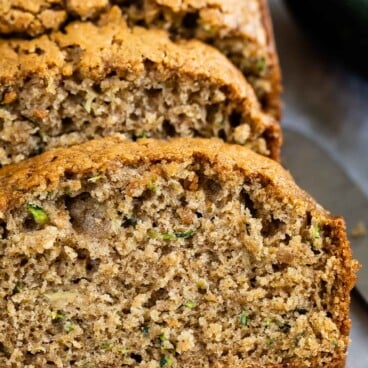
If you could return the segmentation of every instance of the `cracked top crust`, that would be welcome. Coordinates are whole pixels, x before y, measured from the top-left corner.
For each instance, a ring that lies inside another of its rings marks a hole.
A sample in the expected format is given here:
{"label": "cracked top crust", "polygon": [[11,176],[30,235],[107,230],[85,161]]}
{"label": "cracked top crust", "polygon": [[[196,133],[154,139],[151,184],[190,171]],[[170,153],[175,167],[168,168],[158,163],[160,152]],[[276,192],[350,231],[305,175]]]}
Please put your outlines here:
{"label": "cracked top crust", "polygon": [[[238,70],[223,56],[211,47],[195,40],[173,43],[165,32],[158,30],[146,30],[140,27],[129,28],[123,18],[118,8],[114,7],[100,19],[98,25],[88,22],[75,22],[68,25],[64,32],[56,32],[30,40],[16,39],[0,40],[0,49],[2,57],[0,61],[0,83],[14,83],[21,78],[35,73],[49,78],[61,74],[68,77],[77,65],[81,78],[87,77],[95,79],[102,78],[111,70],[117,68],[122,72],[140,73],[144,68],[144,62],[150,61],[163,64],[170,68],[177,69],[196,75],[210,76],[214,79],[227,84],[238,94],[247,95],[257,104],[253,92]],[[74,47],[81,50],[78,62],[68,59],[68,49]]]}
{"label": "cracked top crust", "polygon": [[[197,84],[204,81],[226,95],[227,99],[238,108],[242,121],[252,126],[252,133],[255,137],[263,135],[267,144],[267,154],[274,158],[278,158],[281,139],[280,127],[273,117],[263,112],[253,90],[238,69],[223,55],[215,49],[197,40],[180,40],[176,42],[171,41],[165,31],[139,27],[128,27],[118,7],[113,7],[110,11],[102,16],[97,25],[91,22],[83,22],[77,21],[68,25],[63,32],[59,31],[30,40],[18,39],[0,40],[0,99],[2,104],[0,111],[5,110],[4,121],[12,121],[7,112],[14,114],[21,115],[20,120],[24,119],[24,109],[29,109],[29,94],[25,101],[19,97],[24,91],[26,85],[30,88],[35,87],[34,83],[29,86],[26,81],[37,80],[44,86],[42,93],[55,99],[63,94],[58,89],[68,78],[72,78],[78,83],[86,79],[96,83],[106,80],[113,75],[122,80],[131,81],[138,81],[147,75],[146,71],[152,66],[163,78],[172,79],[185,77],[190,83]],[[41,120],[45,125],[52,107],[43,108],[42,117],[37,111],[41,110],[42,101],[38,100],[36,121]],[[64,110],[55,108],[57,118]],[[7,142],[14,142],[10,138]]]}
{"label": "cracked top crust", "polygon": [[126,1],[90,0],[86,1],[76,0],[47,0],[29,1],[17,0],[13,1],[3,0],[0,4],[0,34],[22,34],[33,36],[62,28],[69,22],[76,19],[87,20],[97,20],[101,13],[115,5],[119,6],[129,25],[142,25],[148,28],[164,29],[168,31],[173,38],[196,38],[213,45],[222,51],[248,78],[265,110],[270,111],[278,120],[280,117],[280,70],[275,49],[271,22],[267,6],[266,0],[249,0],[240,2],[236,0],[189,0],[185,1],[169,0],[139,0],[135,2]]}
{"label": "cracked top crust", "polygon": [[[47,31],[57,29],[63,25],[68,15],[72,17],[84,20],[93,18],[112,5],[118,4],[124,6],[127,1],[103,0],[90,0],[86,1],[80,0],[36,0],[32,1],[20,0],[2,0],[0,4],[0,33],[8,34],[15,33],[25,33],[29,35],[34,36]],[[207,19],[209,23],[216,25],[221,25],[231,28],[235,28],[249,38],[254,40],[260,44],[265,46],[267,41],[259,10],[259,0],[253,0],[244,1],[240,3],[236,0],[185,0],[181,1],[171,0],[154,0],[146,2],[158,6],[167,7],[175,13],[200,10],[206,13],[202,16]]]}
{"label": "cracked top crust", "polygon": [[115,137],[110,137],[104,139],[92,140],[83,144],[67,148],[55,149],[19,163],[3,167],[0,171],[0,213],[13,207],[15,203],[22,201],[22,193],[41,188],[46,191],[50,191],[55,186],[66,171],[81,174],[85,172],[102,172],[115,163],[120,162],[125,165],[143,160],[144,162],[165,160],[170,161],[184,162],[193,156],[203,157],[212,162],[217,162],[229,176],[232,169],[238,169],[249,175],[253,174],[260,175],[266,180],[272,181],[280,196],[286,196],[299,205],[302,212],[311,208],[321,215],[328,216],[327,212],[317,205],[311,197],[297,187],[289,173],[271,159],[266,158],[238,145],[225,144],[220,139],[177,138],[166,141],[151,139],[141,139],[135,143]]}

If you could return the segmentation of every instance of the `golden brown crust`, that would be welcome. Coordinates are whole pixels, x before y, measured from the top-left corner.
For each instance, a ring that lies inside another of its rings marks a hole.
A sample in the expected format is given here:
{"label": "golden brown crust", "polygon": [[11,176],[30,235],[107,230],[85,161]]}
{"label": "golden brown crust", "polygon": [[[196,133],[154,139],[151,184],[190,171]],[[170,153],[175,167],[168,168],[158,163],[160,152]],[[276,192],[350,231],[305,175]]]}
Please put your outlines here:
{"label": "golden brown crust", "polygon": [[282,110],[281,100],[280,96],[282,91],[282,86],[281,82],[282,78],[280,65],[276,49],[275,39],[273,30],[272,21],[268,5],[266,0],[259,0],[262,16],[264,26],[266,31],[268,48],[268,54],[270,59],[271,79],[272,88],[270,93],[267,97],[267,101],[268,111],[273,114],[277,120],[281,120]]}
{"label": "golden brown crust", "polygon": [[[270,195],[283,201],[284,205],[291,206],[296,216],[309,212],[313,218],[317,218],[329,232],[331,241],[331,253],[344,264],[344,269],[339,269],[336,276],[333,306],[333,318],[340,331],[344,346],[348,346],[350,323],[349,315],[350,293],[356,279],[357,262],[353,261],[350,246],[346,236],[345,225],[343,219],[333,217],[316,203],[311,197],[297,187],[289,173],[273,161],[239,146],[225,144],[216,139],[181,138],[164,141],[149,139],[142,139],[137,142],[123,141],[117,138],[107,138],[100,140],[95,140],[66,149],[56,149],[18,164],[10,165],[0,170],[0,218],[6,216],[6,212],[18,207],[25,203],[29,197],[52,191],[66,175],[89,176],[95,172],[102,173],[120,166],[133,166],[161,162],[184,162],[194,160],[210,162],[221,177],[226,178],[239,174],[247,178],[256,178],[267,184]],[[336,351],[334,362],[328,366],[334,368],[344,367],[345,351]],[[239,366],[230,362],[218,362],[217,367]],[[287,366],[291,368],[298,368],[298,362],[290,361]],[[317,356],[310,366],[315,368],[319,367]],[[277,365],[273,368],[281,368],[286,365]]]}
{"label": "golden brown crust", "polygon": [[80,47],[84,53],[77,67],[82,77],[103,78],[109,69],[119,68],[122,74],[132,70],[136,72],[142,71],[146,60],[174,69],[179,69],[193,76],[204,76],[212,78],[222,84],[226,84],[232,89],[234,94],[245,95],[250,99],[253,104],[257,104],[253,91],[237,69],[222,55],[211,47],[194,40],[172,43],[165,32],[158,30],[147,31],[140,27],[128,28],[116,6],[110,12],[104,15],[99,23],[99,27],[89,22],[75,22],[66,27],[65,32],[57,32],[29,41],[18,39],[0,40],[0,49],[2,57],[0,61],[0,83],[11,83],[35,73],[48,77],[61,73],[62,77],[70,75],[70,64],[66,59],[67,53],[66,49],[73,46]]}
{"label": "golden brown crust", "polygon": [[[217,29],[217,38],[228,38],[236,45],[238,38],[242,41],[244,55],[240,59],[247,58],[246,63],[253,63],[252,68],[254,69],[256,61],[265,57],[267,75],[252,76],[256,78],[256,90],[266,82],[266,87],[261,93],[265,109],[272,114],[278,121],[280,117],[280,71],[275,48],[271,21],[266,0],[253,0],[240,3],[235,0],[208,0],[204,1],[192,0],[185,0],[180,2],[168,0],[152,0],[144,4],[136,3],[138,8],[147,7],[145,17],[150,18],[150,13],[154,13],[161,9],[164,13],[168,11],[180,17],[186,14],[198,14],[206,32],[201,31],[199,37],[206,42],[212,42],[213,36],[208,30]],[[67,20],[67,15],[71,19],[97,19],[99,14],[115,4],[120,5],[128,13],[129,5],[113,0],[70,0],[66,1],[56,0],[41,0],[33,1],[17,0],[12,2],[6,1],[0,3],[0,34],[26,34],[34,36],[61,28]],[[166,27],[158,24],[150,25],[147,21],[147,27]],[[221,39],[217,46],[224,52],[227,46],[221,46]],[[243,64],[243,60],[237,60],[236,64]],[[227,54],[231,55],[233,51],[228,50]],[[239,50],[239,46],[235,46],[234,50]],[[134,17],[130,24],[135,24]],[[174,31],[174,35],[178,32]]]}
{"label": "golden brown crust", "polygon": [[34,36],[48,30],[54,30],[59,28],[67,19],[67,12],[64,6],[64,1],[60,0],[35,0],[31,1],[17,0],[5,0],[0,2],[0,34],[25,33]]}
{"label": "golden brown crust", "polygon": [[245,176],[260,176],[266,182],[271,183],[277,192],[277,196],[287,198],[303,212],[308,210],[325,217],[330,217],[332,222],[338,224],[335,237],[340,238],[343,233],[343,222],[339,219],[334,219],[306,193],[297,187],[290,174],[278,164],[271,160],[240,146],[226,144],[217,139],[180,138],[163,141],[152,139],[142,139],[136,142],[124,141],[115,137],[111,137],[103,139],[94,140],[68,148],[55,149],[17,164],[6,166],[0,170],[0,211],[5,211],[9,209],[22,198],[23,193],[31,191],[38,187],[43,187],[45,191],[49,191],[56,185],[65,172],[80,174],[97,171],[102,172],[115,162],[120,162],[124,165],[142,161],[153,162],[162,160],[184,162],[192,157],[202,157],[218,165],[222,172],[230,172],[234,170],[241,170]]}
{"label": "golden brown crust", "polygon": [[310,198],[296,187],[292,181],[291,176],[278,165],[240,146],[234,145],[225,145],[216,139],[173,139],[168,142],[150,139],[142,139],[137,142],[126,142],[114,137],[98,140],[93,140],[83,144],[64,149],[56,149],[17,164],[6,166],[0,170],[0,211],[3,212],[10,209],[15,204],[22,200],[23,193],[32,191],[36,188],[41,187],[46,191],[51,190],[58,182],[65,172],[83,174],[89,172],[103,172],[114,162],[118,161],[125,165],[143,161],[151,162],[163,160],[183,162],[194,156],[204,157],[210,161],[222,165],[224,170],[229,170],[235,168],[242,169],[248,176],[252,173],[261,173],[264,178],[274,181],[279,190],[293,196],[295,201],[304,201],[312,203]]}
{"label": "golden brown crust", "polygon": [[66,3],[67,11],[72,14],[83,20],[93,18],[97,14],[108,7],[110,2],[109,0],[90,0],[86,1],[76,0],[67,0]]}
{"label": "golden brown crust", "polygon": [[[97,26],[89,22],[75,22],[66,27],[66,31],[53,33],[49,36],[43,36],[30,41],[18,39],[4,40],[0,41],[0,49],[3,57],[0,61],[0,82],[9,84],[16,83],[21,79],[34,75],[47,78],[69,76],[73,72],[77,71],[81,78],[101,79],[113,70],[123,75],[136,73],[138,75],[143,72],[145,62],[151,62],[173,71],[179,70],[183,73],[200,78],[210,78],[216,82],[228,86],[234,95],[239,95],[249,99],[251,104],[257,104],[253,91],[237,69],[223,56],[214,49],[198,41],[182,41],[177,44],[170,41],[166,33],[158,30],[148,30],[138,27],[128,29],[117,8],[113,8],[111,12]],[[68,58],[68,47],[81,48],[82,54],[77,63],[69,63]]]}

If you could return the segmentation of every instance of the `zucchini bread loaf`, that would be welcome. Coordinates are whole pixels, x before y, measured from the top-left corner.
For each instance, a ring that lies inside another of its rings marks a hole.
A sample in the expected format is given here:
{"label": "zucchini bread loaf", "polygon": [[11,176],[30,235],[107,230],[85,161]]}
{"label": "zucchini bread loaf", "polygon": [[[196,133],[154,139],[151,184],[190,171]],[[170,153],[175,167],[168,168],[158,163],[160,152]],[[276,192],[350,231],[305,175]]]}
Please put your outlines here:
{"label": "zucchini bread loaf", "polygon": [[135,142],[106,138],[67,148],[53,150],[18,164],[9,165],[0,170],[0,367],[78,367],[215,368],[236,367],[343,368],[349,338],[349,292],[354,284],[357,265],[352,258],[343,220],[331,216],[296,186],[289,175],[276,163],[240,146],[226,144],[214,139],[179,138],[166,141],[143,139]]}
{"label": "zucchini bread loaf", "polygon": [[267,7],[266,0],[185,0],[181,1],[165,0],[66,0],[40,0],[36,1],[22,0],[10,1],[0,1],[0,34],[25,33],[33,36],[51,30],[61,28],[69,19],[97,19],[100,13],[114,4],[118,4],[130,25],[143,25],[149,28],[167,29],[174,38],[197,38],[215,46],[230,58],[244,73],[252,84],[264,108],[273,113],[277,119],[280,114],[280,73],[273,38],[272,29]]}
{"label": "zucchini bread loaf", "polygon": [[274,118],[262,112],[252,89],[238,70],[217,50],[198,41],[186,41],[172,42],[164,31],[128,27],[116,6],[101,19],[98,25],[87,22],[76,22],[68,25],[64,32],[58,32],[32,40],[9,39],[0,41],[0,165],[18,161],[53,147],[76,144],[92,138],[123,133],[127,138],[134,139],[144,136],[164,138],[171,136],[185,136],[220,137],[227,141],[248,146],[262,154],[277,158],[280,144],[280,128]]}

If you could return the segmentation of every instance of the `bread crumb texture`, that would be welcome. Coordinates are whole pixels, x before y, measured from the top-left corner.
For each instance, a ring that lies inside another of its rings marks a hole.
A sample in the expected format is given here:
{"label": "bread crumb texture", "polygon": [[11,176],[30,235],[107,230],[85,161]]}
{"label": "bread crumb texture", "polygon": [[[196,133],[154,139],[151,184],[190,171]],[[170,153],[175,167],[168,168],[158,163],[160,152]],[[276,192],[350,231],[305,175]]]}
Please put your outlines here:
{"label": "bread crumb texture", "polygon": [[149,28],[168,30],[172,38],[197,38],[216,47],[230,58],[244,73],[252,84],[260,100],[266,109],[271,111],[278,118],[280,113],[280,72],[273,42],[272,30],[265,0],[249,0],[245,1],[231,0],[186,0],[182,1],[162,0],[139,0],[133,1],[123,0],[65,0],[39,0],[35,1],[19,0],[2,0],[0,4],[0,34],[23,34],[34,36],[55,30],[61,29],[72,20],[91,20],[96,21],[102,13],[108,11],[114,5],[118,5],[129,25],[140,25]]}
{"label": "bread crumb texture", "polygon": [[356,262],[352,258],[343,220],[333,217],[296,186],[289,175],[276,163],[239,146],[225,144],[218,140],[194,139],[176,139],[166,142],[147,139],[131,142],[112,137],[65,149],[53,150],[18,164],[6,166],[0,172],[0,367],[181,367],[297,368],[310,367],[343,367],[349,339],[349,293],[355,281]]}
{"label": "bread crumb texture", "polygon": [[216,49],[195,40],[172,42],[164,31],[128,27],[119,10],[116,6],[101,19],[98,25],[88,22],[76,22],[69,25],[64,32],[57,32],[32,40],[10,39],[0,41],[0,165],[20,161],[50,148],[81,143],[89,139],[119,134],[129,139],[137,139],[143,137],[193,136],[210,137],[216,136],[228,141],[247,146],[262,154],[277,158],[281,139],[280,126],[271,116],[262,112],[253,90],[238,70]]}

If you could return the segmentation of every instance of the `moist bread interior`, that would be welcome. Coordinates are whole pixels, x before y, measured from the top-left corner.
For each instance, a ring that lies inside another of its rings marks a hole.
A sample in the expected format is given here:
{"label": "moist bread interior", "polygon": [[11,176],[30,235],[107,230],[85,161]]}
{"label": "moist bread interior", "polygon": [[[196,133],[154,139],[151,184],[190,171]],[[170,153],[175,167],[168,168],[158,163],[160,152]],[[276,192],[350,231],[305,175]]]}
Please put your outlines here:
{"label": "moist bread interior", "polygon": [[23,204],[7,213],[0,227],[0,295],[0,364],[16,367],[228,367],[282,366],[299,367],[335,366],[336,358],[344,355],[348,341],[346,334],[350,325],[336,305],[336,296],[347,293],[341,288],[344,267],[353,267],[341,257],[342,246],[330,219],[318,211],[299,212],[298,202],[278,196],[273,183],[258,174],[246,176],[235,168],[230,173],[200,154],[180,162],[160,160],[149,161],[142,159],[129,165],[113,164],[103,172],[66,172],[52,191],[27,193]]}

